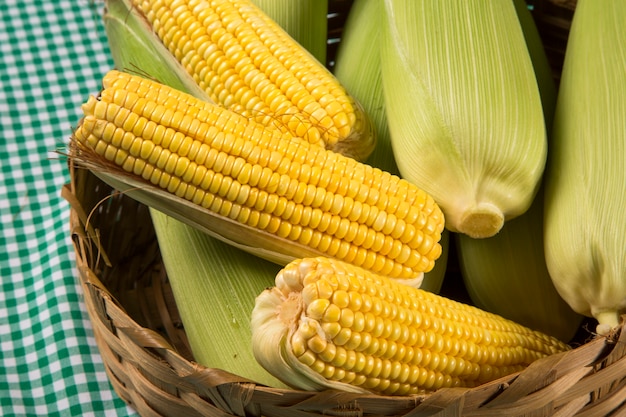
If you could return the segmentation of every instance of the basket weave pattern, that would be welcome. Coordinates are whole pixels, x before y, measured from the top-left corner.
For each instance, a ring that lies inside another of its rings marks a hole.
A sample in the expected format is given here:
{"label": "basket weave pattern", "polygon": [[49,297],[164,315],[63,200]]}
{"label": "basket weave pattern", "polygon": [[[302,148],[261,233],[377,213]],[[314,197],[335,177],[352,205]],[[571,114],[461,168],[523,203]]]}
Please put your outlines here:
{"label": "basket weave pattern", "polygon": [[[147,207],[113,190],[89,171],[76,168],[70,163],[71,183],[64,187],[63,195],[71,204],[70,227],[75,249],[78,275],[97,344],[111,383],[117,394],[143,416],[266,416],[270,417],[329,416],[351,417],[368,415],[389,416],[591,416],[626,415],[626,332],[623,327],[607,337],[595,338],[568,352],[541,359],[523,371],[474,388],[446,388],[429,395],[406,397],[390,397],[330,391],[318,393],[266,387],[219,369],[204,367],[194,362],[160,255],[158,245]],[[557,80],[575,1],[571,0],[534,1],[535,17]],[[329,37],[338,36],[343,21],[329,21]],[[338,0],[334,5],[344,11],[348,10],[350,1]]]}
{"label": "basket weave pattern", "polygon": [[144,416],[306,416],[327,415],[350,416],[374,415],[387,416],[508,416],[519,415],[606,416],[617,411],[626,412],[626,331],[617,331],[609,337],[597,338],[573,350],[539,360],[523,371],[475,388],[448,388],[429,395],[409,397],[388,397],[335,392],[314,393],[265,387],[219,369],[207,368],[193,362],[163,266],[147,208],[112,189],[87,170],[72,168],[72,182],[65,189],[66,198],[71,202],[70,224],[77,257],[77,266],[88,312],[93,325],[95,337],[111,382],[118,395]]}

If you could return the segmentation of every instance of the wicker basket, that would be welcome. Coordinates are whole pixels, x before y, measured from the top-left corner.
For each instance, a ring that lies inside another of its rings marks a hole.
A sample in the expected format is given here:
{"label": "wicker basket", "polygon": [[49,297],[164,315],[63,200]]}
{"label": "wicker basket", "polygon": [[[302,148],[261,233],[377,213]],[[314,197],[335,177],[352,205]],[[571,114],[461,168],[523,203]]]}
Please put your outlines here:
{"label": "wicker basket", "polygon": [[[97,343],[112,385],[119,396],[143,416],[289,416],[459,416],[595,416],[626,415],[626,330],[618,328],[612,335],[587,341],[571,351],[539,360],[523,371],[475,388],[446,388],[429,395],[405,397],[363,395],[331,391],[317,393],[266,387],[219,369],[207,368],[194,362],[164,269],[147,207],[115,191],[88,171],[76,168],[70,163],[71,183],[64,187],[63,194],[71,204],[70,223],[80,281]],[[570,2],[538,2],[535,12],[540,32],[560,45],[548,50],[557,75],[573,7]],[[328,25],[334,32],[342,27],[340,21]],[[334,3],[346,10],[346,0]]]}

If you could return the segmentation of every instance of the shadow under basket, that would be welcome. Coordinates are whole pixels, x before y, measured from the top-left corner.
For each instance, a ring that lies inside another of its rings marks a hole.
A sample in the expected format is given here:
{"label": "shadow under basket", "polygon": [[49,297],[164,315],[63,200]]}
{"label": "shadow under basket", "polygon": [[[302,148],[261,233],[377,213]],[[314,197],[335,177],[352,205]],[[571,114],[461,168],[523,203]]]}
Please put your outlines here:
{"label": "shadow under basket", "polygon": [[117,394],[142,416],[265,416],[269,417],[326,416],[519,416],[597,416],[626,415],[626,330],[617,328],[610,336],[596,338],[572,350],[536,361],[523,371],[474,388],[446,388],[427,395],[400,397],[355,394],[335,391],[309,392],[266,387],[219,369],[204,367],[194,362],[166,275],[147,207],[112,189],[89,171],[70,166],[71,182],[64,187],[63,195],[71,203],[70,222],[80,283],[98,347],[111,383]]}

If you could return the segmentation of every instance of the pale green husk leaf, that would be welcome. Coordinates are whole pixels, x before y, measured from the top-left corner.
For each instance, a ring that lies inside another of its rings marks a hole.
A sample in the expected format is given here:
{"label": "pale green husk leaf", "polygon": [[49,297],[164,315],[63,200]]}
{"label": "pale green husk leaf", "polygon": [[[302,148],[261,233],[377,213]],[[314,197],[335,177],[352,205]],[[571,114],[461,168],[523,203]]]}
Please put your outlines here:
{"label": "pale green husk leaf", "polygon": [[346,89],[362,106],[368,115],[376,134],[377,140],[376,147],[366,162],[371,165],[396,175],[400,174],[396,165],[391,145],[384,102],[380,54],[380,27],[382,22],[383,0],[356,0],[352,5],[342,33],[341,40],[335,62],[334,74]]}
{"label": "pale green husk leaf", "polygon": [[256,296],[273,284],[275,276],[279,269],[277,265],[250,256],[231,246],[210,238],[203,233],[156,210],[150,210],[159,243],[160,249],[176,301],[195,360],[206,367],[219,368],[256,382],[275,387],[284,386],[257,363],[250,346],[252,331],[249,318],[254,307]]}
{"label": "pale green husk leaf", "polygon": [[480,308],[497,314],[530,328],[555,337],[564,342],[569,342],[576,333],[583,318],[564,301],[556,290],[547,269],[543,249],[543,199],[539,194],[528,211],[522,215],[506,223],[498,234],[493,237],[484,239],[476,239],[460,234],[456,235],[459,263],[465,286],[473,303]]}

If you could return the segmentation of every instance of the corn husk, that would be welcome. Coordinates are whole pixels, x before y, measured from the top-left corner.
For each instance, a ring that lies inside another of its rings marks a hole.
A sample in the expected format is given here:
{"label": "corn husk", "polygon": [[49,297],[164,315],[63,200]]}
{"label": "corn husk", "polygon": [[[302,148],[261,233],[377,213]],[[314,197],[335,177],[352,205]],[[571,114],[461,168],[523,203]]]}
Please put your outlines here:
{"label": "corn husk", "polygon": [[400,175],[393,154],[385,109],[380,56],[380,42],[383,5],[382,0],[355,0],[351,8],[342,33],[341,42],[336,56],[334,74],[351,95],[359,101],[367,113],[376,133],[377,141],[376,147],[368,159],[367,163],[396,175]]}
{"label": "corn husk", "polygon": [[[480,308],[495,313],[525,326],[555,337],[568,343],[575,335],[583,319],[582,315],[573,311],[556,290],[546,266],[543,247],[543,198],[539,195],[525,214],[506,223],[496,236],[484,239],[475,239],[462,235],[455,235],[463,281],[473,303]],[[530,302],[520,302],[522,296]]]}
{"label": "corn husk", "polygon": [[250,316],[254,307],[255,297],[274,282],[274,278],[280,268],[276,265],[248,255],[231,246],[209,237],[205,234],[156,210],[151,210],[151,215],[159,243],[160,250],[176,302],[195,361],[207,367],[220,368],[253,381],[275,387],[285,386],[257,363],[250,346],[251,334]]}

